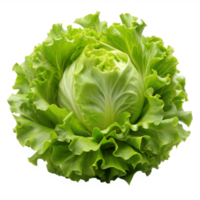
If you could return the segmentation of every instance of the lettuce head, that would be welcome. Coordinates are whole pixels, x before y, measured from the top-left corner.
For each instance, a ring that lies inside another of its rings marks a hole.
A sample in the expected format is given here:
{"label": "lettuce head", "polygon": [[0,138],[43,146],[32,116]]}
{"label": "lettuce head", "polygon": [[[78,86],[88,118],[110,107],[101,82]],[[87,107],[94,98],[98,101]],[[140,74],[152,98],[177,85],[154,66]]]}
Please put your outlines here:
{"label": "lettuce head", "polygon": [[137,18],[128,14],[120,14],[122,24],[116,23],[107,28],[107,23],[99,21],[99,12],[74,20],[84,28],[73,28],[69,25],[66,30],[59,24],[54,24],[48,35],[47,40],[35,47],[31,55],[25,57],[25,61],[21,64],[15,64],[13,70],[18,74],[13,88],[18,90],[16,94],[12,94],[8,100],[11,111],[17,123],[14,131],[20,144],[31,148],[36,152],[29,160],[32,164],[37,165],[37,160],[41,159],[47,162],[48,171],[75,181],[82,179],[86,181],[94,177],[103,182],[108,182],[120,178],[130,183],[135,173],[140,170],[148,176],[153,168],[157,168],[161,162],[169,158],[169,153],[173,147],[186,140],[190,132],[183,129],[182,122],[189,126],[192,120],[191,112],[182,110],[183,102],[187,101],[187,94],[185,90],[185,77],[177,75],[179,72],[176,67],[178,63],[177,59],[173,56],[173,48],[164,46],[162,39],[154,36],[146,37],[141,34],[146,25],[143,21],[137,23]]}

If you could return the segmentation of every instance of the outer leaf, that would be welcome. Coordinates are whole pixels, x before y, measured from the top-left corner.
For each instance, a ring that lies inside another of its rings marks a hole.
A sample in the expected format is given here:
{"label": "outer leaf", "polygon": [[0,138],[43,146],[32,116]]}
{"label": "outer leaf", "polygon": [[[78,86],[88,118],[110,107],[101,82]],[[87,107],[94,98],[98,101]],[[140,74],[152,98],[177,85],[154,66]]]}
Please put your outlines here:
{"label": "outer leaf", "polygon": [[151,88],[149,88],[145,93],[146,98],[147,96],[148,102],[144,108],[143,109],[141,113],[140,117],[137,122],[138,123],[133,125],[132,124],[131,129],[135,131],[138,130],[138,127],[141,126],[145,128],[148,128],[150,123],[155,123],[153,124],[158,125],[161,121],[163,119],[164,113],[163,109],[164,105],[163,101],[159,99],[159,97],[157,94],[154,98],[152,95],[153,93],[153,89]]}
{"label": "outer leaf", "polygon": [[24,118],[15,116],[15,118],[18,124],[15,129],[17,133],[17,138],[21,145],[24,146],[29,146],[34,150],[40,152],[38,153],[43,153],[49,146],[51,142],[56,136],[52,129],[49,128],[38,124],[29,120],[25,119]]}
{"label": "outer leaf", "polygon": [[84,28],[87,28],[92,29],[99,33],[104,32],[107,26],[107,22],[104,21],[102,22],[99,21],[99,16],[100,12],[96,12],[93,16],[93,14],[90,14],[86,16],[83,18],[79,18],[74,21],[74,23],[76,23],[80,25]]}

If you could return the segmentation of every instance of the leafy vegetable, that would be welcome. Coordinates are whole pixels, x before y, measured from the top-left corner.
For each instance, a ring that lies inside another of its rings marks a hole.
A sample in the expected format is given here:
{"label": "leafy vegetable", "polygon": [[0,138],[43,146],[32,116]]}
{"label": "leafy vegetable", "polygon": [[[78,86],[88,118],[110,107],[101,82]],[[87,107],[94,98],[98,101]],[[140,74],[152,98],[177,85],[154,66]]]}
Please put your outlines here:
{"label": "leafy vegetable", "polygon": [[42,159],[47,162],[48,171],[76,181],[82,179],[86,181],[93,177],[108,183],[118,177],[130,183],[133,176],[138,170],[150,175],[152,168],[157,168],[161,162],[169,158],[170,150],[188,137],[191,132],[183,130],[182,122],[189,126],[192,120],[191,112],[182,110],[182,103],[188,99],[185,90],[185,78],[179,75],[176,67],[178,63],[177,59],[172,55],[173,51],[172,47],[164,47],[162,39],[155,37],[146,37],[141,34],[146,25],[142,20],[140,25],[136,17],[126,14],[120,15],[123,24],[115,23],[107,29],[107,22],[99,22],[99,12],[74,20],[84,28],[76,29],[69,25],[65,31],[60,24],[54,24],[46,40],[35,48],[32,54],[26,57],[23,63],[14,65],[13,70],[18,74],[13,88],[18,90],[17,94],[12,94],[8,100],[11,110],[17,122],[17,126],[14,130],[21,145],[30,147],[37,152],[28,160],[37,166],[37,160]]}

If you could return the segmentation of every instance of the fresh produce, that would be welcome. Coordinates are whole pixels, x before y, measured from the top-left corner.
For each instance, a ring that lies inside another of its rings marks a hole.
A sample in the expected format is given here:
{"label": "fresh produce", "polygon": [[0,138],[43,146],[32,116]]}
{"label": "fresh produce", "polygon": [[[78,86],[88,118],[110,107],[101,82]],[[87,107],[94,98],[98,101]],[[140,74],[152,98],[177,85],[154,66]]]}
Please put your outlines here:
{"label": "fresh produce", "polygon": [[146,25],[143,21],[137,23],[137,18],[127,14],[120,14],[122,24],[116,23],[107,28],[107,23],[99,21],[99,11],[95,14],[90,14],[83,18],[76,19],[75,23],[80,24],[83,28],[74,28],[70,25],[67,30],[63,29],[61,24],[54,24],[46,40],[34,48],[33,54],[25,57],[25,61],[20,65],[15,63],[13,70],[18,74],[13,88],[18,90],[17,94],[12,94],[8,100],[12,114],[18,123],[14,130],[21,145],[31,147],[36,153],[28,160],[37,166],[37,160],[42,159],[47,162],[48,171],[76,181],[82,179],[86,181],[94,177],[107,183],[119,177],[130,183],[135,173],[141,171],[149,175],[153,167],[157,169],[161,162],[169,158],[169,153],[173,147],[186,140],[190,132],[183,129],[182,122],[189,126],[192,120],[191,112],[182,110],[182,103],[188,100],[185,88],[185,77],[177,75],[179,72],[176,67],[178,63],[177,59],[173,56],[173,48],[164,46],[162,39],[154,36],[146,37],[141,34]]}

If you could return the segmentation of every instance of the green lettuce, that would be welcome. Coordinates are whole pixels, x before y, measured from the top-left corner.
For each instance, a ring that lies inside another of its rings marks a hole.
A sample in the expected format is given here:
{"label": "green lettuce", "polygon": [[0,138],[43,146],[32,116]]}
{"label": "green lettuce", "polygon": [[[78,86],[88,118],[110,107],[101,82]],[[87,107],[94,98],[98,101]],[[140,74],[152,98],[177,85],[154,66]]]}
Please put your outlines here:
{"label": "green lettuce", "polygon": [[177,146],[189,136],[190,132],[183,129],[182,122],[189,126],[192,120],[191,112],[182,110],[183,102],[188,101],[185,89],[185,77],[177,75],[179,72],[176,67],[178,63],[177,59],[173,56],[173,47],[164,47],[163,40],[155,36],[146,37],[141,34],[146,25],[143,21],[137,23],[137,18],[127,14],[120,14],[122,24],[116,23],[107,28],[107,23],[99,21],[99,12],[85,16],[74,21],[83,28],[73,28],[69,25],[65,31],[60,24],[54,24],[46,40],[34,48],[33,54],[25,57],[25,61],[20,65],[15,63],[13,70],[18,74],[13,88],[18,90],[17,94],[12,94],[8,100],[11,110],[17,123],[14,131],[20,144],[31,148],[36,152],[29,160],[32,164],[37,165],[37,160],[41,159],[47,162],[48,171],[75,181],[82,179],[86,181],[94,177],[107,183],[119,177],[129,183],[138,170],[150,175],[152,168],[157,168],[161,162],[169,158],[169,153],[173,147]]}

